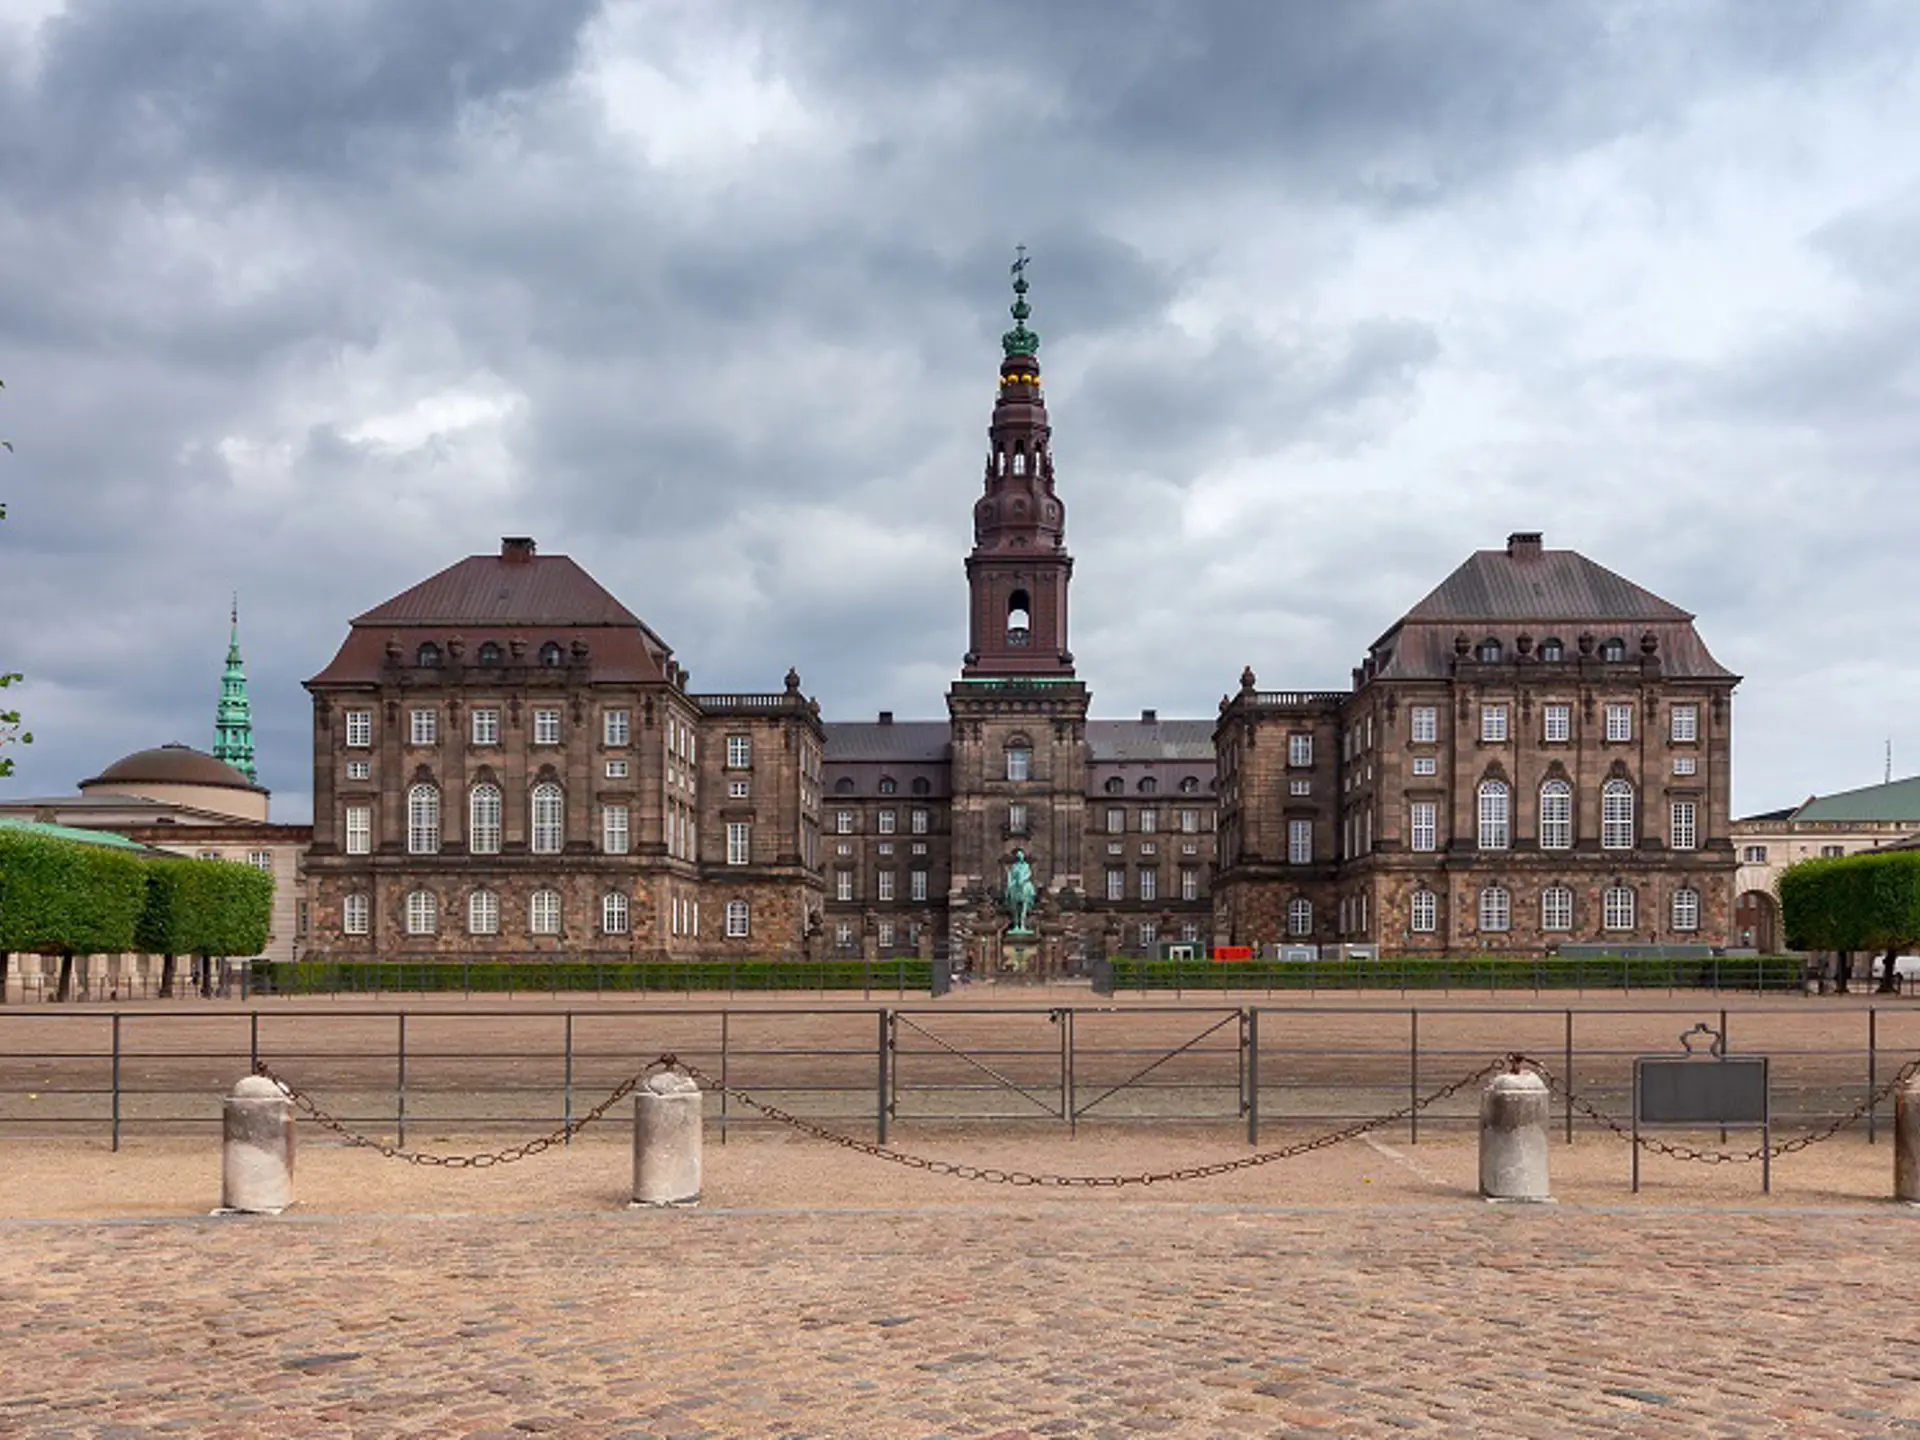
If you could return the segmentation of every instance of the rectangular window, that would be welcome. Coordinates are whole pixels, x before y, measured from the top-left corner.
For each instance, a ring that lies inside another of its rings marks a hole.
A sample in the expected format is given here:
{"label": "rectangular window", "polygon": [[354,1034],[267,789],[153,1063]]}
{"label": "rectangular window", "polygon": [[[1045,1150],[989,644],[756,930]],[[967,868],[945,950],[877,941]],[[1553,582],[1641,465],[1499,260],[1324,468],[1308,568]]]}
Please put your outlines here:
{"label": "rectangular window", "polygon": [[560,732],[561,710],[556,707],[540,707],[533,710],[533,743],[537,745],[556,745],[560,743],[561,736]]}
{"label": "rectangular window", "polygon": [[837,901],[845,902],[854,900],[854,872],[848,869],[841,869],[836,872],[835,882],[836,886],[835,897]]}
{"label": "rectangular window", "polygon": [[1313,735],[1295,733],[1288,736],[1288,766],[1298,768],[1311,767],[1313,758]]}
{"label": "rectangular window", "polygon": [[894,944],[895,938],[895,928],[892,920],[881,920],[876,923],[876,944],[878,948],[883,950],[891,948]]}
{"label": "rectangular window", "polygon": [[1508,707],[1504,704],[1490,704],[1481,706],[1481,726],[1480,737],[1483,742],[1505,742],[1508,737]]}
{"label": "rectangular window", "polygon": [[1152,921],[1142,921],[1139,927],[1139,943],[1142,950],[1149,953],[1153,950],[1157,943],[1157,924]]}
{"label": "rectangular window", "polygon": [[745,799],[750,798],[750,781],[745,778],[733,778],[728,781],[728,795],[730,799]]}
{"label": "rectangular window", "polygon": [[602,811],[603,825],[603,851],[608,854],[625,854],[629,852],[629,811],[625,804],[604,806]]}
{"label": "rectangular window", "polygon": [[368,710],[348,710],[345,715],[346,745],[351,748],[367,748],[371,746],[372,712]]}
{"label": "rectangular window", "polygon": [[836,923],[835,936],[836,948],[843,950],[851,949],[853,945],[853,925],[849,922],[841,921]]}
{"label": "rectangular window", "polygon": [[1023,747],[1013,747],[1005,751],[1006,771],[1006,780],[1016,782],[1023,782],[1029,779],[1031,751]]}
{"label": "rectangular window", "polygon": [[602,932],[610,936],[627,934],[629,930],[630,905],[626,895],[616,892],[604,896],[602,900]]}
{"label": "rectangular window", "polygon": [[346,778],[350,781],[366,781],[370,779],[370,760],[349,760],[346,765]]}
{"label": "rectangular window", "polygon": [[909,872],[910,886],[909,899],[915,902],[924,902],[928,897],[928,871],[917,869]]}
{"label": "rectangular window", "polygon": [[728,902],[725,908],[725,933],[727,938],[748,938],[750,931],[750,911],[748,902],[743,900],[733,900]]}
{"label": "rectangular window", "polygon": [[1573,891],[1563,886],[1550,886],[1542,892],[1542,929],[1546,931],[1561,932],[1571,931],[1573,922]]}
{"label": "rectangular window", "polygon": [[248,863],[255,868],[265,871],[271,872],[273,868],[273,856],[271,851],[251,851],[248,856]]}
{"label": "rectangular window", "polygon": [[1490,886],[1481,890],[1479,904],[1479,928],[1484,932],[1507,932],[1510,928],[1510,895],[1504,887]]}
{"label": "rectangular window", "polygon": [[1672,899],[1672,928],[1676,931],[1696,931],[1699,927],[1699,917],[1700,899],[1699,892],[1690,888],[1682,888],[1674,893]]}
{"label": "rectangular window", "polygon": [[1603,900],[1603,927],[1611,931],[1630,930],[1634,927],[1635,897],[1632,889],[1622,886],[1614,886],[1605,890]]}
{"label": "rectangular window", "polygon": [[849,834],[854,833],[854,813],[850,810],[840,810],[835,813],[835,828],[837,834]]}
{"label": "rectangular window", "polygon": [[1125,897],[1126,871],[1118,867],[1109,867],[1106,872],[1106,898],[1110,901],[1122,901]]}
{"label": "rectangular window", "polygon": [[1605,737],[1608,742],[1620,743],[1632,740],[1632,728],[1633,708],[1631,704],[1609,703],[1605,708]]}
{"label": "rectangular window", "polygon": [[1199,822],[1200,812],[1193,809],[1184,809],[1179,812],[1180,829],[1184,833],[1198,833],[1200,826]]}
{"label": "rectangular window", "polygon": [[1409,929],[1416,933],[1433,933],[1437,927],[1437,898],[1434,892],[1423,887],[1414,891],[1409,900]]}
{"label": "rectangular window", "polygon": [[603,712],[603,741],[605,745],[613,747],[624,747],[630,743],[630,712],[625,709],[611,709]]}
{"label": "rectangular window", "polygon": [[927,846],[925,842],[913,842],[910,847],[910,853],[914,855],[925,855],[927,852]]}
{"label": "rectangular window", "polygon": [[1149,856],[1157,854],[1157,843],[1153,842],[1141,842],[1139,849],[1140,854],[1144,856]]}
{"label": "rectangular window", "polygon": [[1153,807],[1142,808],[1140,815],[1140,833],[1145,834],[1152,834],[1157,832],[1158,824],[1157,808]]}
{"label": "rectangular window", "polygon": [[529,916],[529,932],[535,935],[557,935],[561,933],[561,897],[557,891],[541,890],[534,893],[530,899]]}
{"label": "rectangular window", "polygon": [[1768,851],[1765,845],[1750,845],[1743,848],[1741,854],[1741,863],[1756,864],[1763,864],[1767,863]]}
{"label": "rectangular window", "polygon": [[1296,797],[1306,797],[1311,795],[1312,785],[1310,779],[1296,778],[1289,781],[1289,795]]}
{"label": "rectangular window", "polygon": [[744,865],[750,863],[750,824],[742,822],[728,822],[726,829],[726,862],[730,865]]}
{"label": "rectangular window", "polygon": [[883,856],[891,856],[894,852],[894,844],[891,842],[880,842],[877,846],[878,853]]}
{"label": "rectangular window", "polygon": [[1125,833],[1125,813],[1123,809],[1115,807],[1109,807],[1106,812],[1106,828],[1108,833],[1113,834]]}
{"label": "rectangular window", "polygon": [[881,834],[891,834],[896,833],[896,811],[892,809],[883,809],[878,812],[877,832]]}
{"label": "rectangular window", "polygon": [[1015,835],[1024,835],[1028,833],[1028,807],[1023,803],[1011,803],[1008,808],[1008,832]]}
{"label": "rectangular window", "polygon": [[1836,844],[1829,844],[1820,846],[1820,858],[1837,858],[1842,856],[1846,853],[1845,846]]}
{"label": "rectangular window", "polygon": [[1195,922],[1185,922],[1182,926],[1182,939],[1184,943],[1197,943],[1200,938],[1200,926]]}
{"label": "rectangular window", "polygon": [[895,898],[895,872],[891,870],[879,870],[877,874],[877,899],[882,902],[892,902]]}
{"label": "rectangular window", "polygon": [[1157,869],[1145,868],[1138,871],[1138,886],[1139,898],[1143,901],[1153,901],[1157,899]]}
{"label": "rectangular window", "polygon": [[752,749],[751,736],[744,734],[729,734],[726,739],[726,768],[731,769],[749,769],[752,764]]}
{"label": "rectangular window", "polygon": [[1409,842],[1411,850],[1421,852],[1433,852],[1437,847],[1437,803],[1430,801],[1416,801],[1409,805]]}
{"label": "rectangular window", "polygon": [[371,806],[347,806],[345,813],[345,853],[352,855],[365,855],[371,852]]}
{"label": "rectangular window", "polygon": [[1697,847],[1696,801],[1672,801],[1670,841],[1671,848],[1678,850],[1691,850]]}
{"label": "rectangular window", "polygon": [[609,779],[627,779],[629,774],[629,762],[625,759],[610,759],[605,762],[605,776]]}
{"label": "rectangular window", "polygon": [[1543,707],[1543,739],[1551,744],[1570,741],[1571,727],[1571,706],[1566,704],[1548,704]]}
{"label": "rectangular window", "polygon": [[1410,738],[1412,743],[1421,744],[1435,743],[1437,739],[1437,708],[1432,706],[1413,706],[1410,711]]}
{"label": "rectangular window", "polygon": [[430,746],[438,743],[438,710],[421,708],[410,710],[410,743],[416,746]]}
{"label": "rectangular window", "polygon": [[499,744],[499,710],[495,708],[475,708],[471,714],[471,744],[476,747],[491,747]]}
{"label": "rectangular window", "polygon": [[1694,755],[1677,755],[1673,757],[1672,774],[1679,776],[1690,776],[1696,774],[1697,760]]}
{"label": "rectangular window", "polygon": [[1295,819],[1288,822],[1289,863],[1297,865],[1311,864],[1313,857],[1313,827],[1311,819]]}
{"label": "rectangular window", "polygon": [[1193,866],[1182,866],[1180,870],[1180,897],[1182,901],[1197,901],[1200,897],[1200,878],[1198,868]]}
{"label": "rectangular window", "polygon": [[1675,742],[1695,742],[1698,738],[1698,708],[1691,704],[1677,704],[1672,707],[1670,714],[1670,739]]}
{"label": "rectangular window", "polygon": [[917,835],[924,835],[928,833],[929,825],[929,812],[923,808],[915,808],[910,811],[910,833]]}
{"label": "rectangular window", "polygon": [[1414,757],[1412,764],[1412,773],[1416,776],[1433,776],[1437,774],[1437,758],[1432,756]]}
{"label": "rectangular window", "polygon": [[354,893],[344,897],[342,909],[342,928],[344,933],[350,935],[367,935],[370,931],[370,904],[368,894]]}

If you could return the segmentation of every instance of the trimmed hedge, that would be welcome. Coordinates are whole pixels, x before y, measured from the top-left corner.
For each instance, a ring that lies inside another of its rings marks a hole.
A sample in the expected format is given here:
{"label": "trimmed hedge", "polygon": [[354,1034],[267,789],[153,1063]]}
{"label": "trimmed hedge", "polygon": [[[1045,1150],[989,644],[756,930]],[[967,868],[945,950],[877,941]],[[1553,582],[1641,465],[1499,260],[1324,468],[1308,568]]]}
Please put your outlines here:
{"label": "trimmed hedge", "polygon": [[152,954],[224,957],[253,955],[264,949],[269,934],[274,882],[268,872],[234,862],[176,857],[146,861],[147,900],[137,930],[137,949]]}
{"label": "trimmed hedge", "polygon": [[133,852],[41,835],[0,829],[0,953],[83,954],[119,953],[136,949],[136,932],[147,897],[147,862]]}
{"label": "trimmed hedge", "polygon": [[1920,851],[1894,851],[1805,860],[1790,867],[1778,879],[1786,942],[1790,948],[1844,951],[1879,951],[1904,949],[1920,941]]}
{"label": "trimmed hedge", "polygon": [[930,961],[903,959],[866,962],[837,960],[814,963],[799,961],[507,961],[503,962],[312,960],[255,963],[251,983],[262,992],[293,994],[413,992],[492,993],[564,993],[595,992],[646,993],[756,991],[930,990],[933,979]]}
{"label": "trimmed hedge", "polygon": [[1795,990],[1804,983],[1804,962],[1794,957],[1655,958],[1651,957],[1550,957],[1534,959],[1479,956],[1471,957],[1390,957],[1375,961],[1354,960],[1293,962],[1262,960],[1227,962],[1116,958],[1113,962],[1115,990],[1156,989],[1394,990],[1399,989],[1660,989]]}

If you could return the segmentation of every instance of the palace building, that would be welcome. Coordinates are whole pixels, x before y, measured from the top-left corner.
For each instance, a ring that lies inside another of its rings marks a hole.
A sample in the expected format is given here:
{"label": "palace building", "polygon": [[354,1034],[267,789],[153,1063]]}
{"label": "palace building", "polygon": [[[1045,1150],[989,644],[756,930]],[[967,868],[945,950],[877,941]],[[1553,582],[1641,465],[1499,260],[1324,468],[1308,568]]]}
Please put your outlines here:
{"label": "palace building", "polygon": [[1710,655],[1687,612],[1532,532],[1474,555],[1373,642],[1346,691],[1261,690],[1250,667],[1213,717],[1095,718],[1069,642],[1071,553],[1022,261],[1000,368],[966,574],[969,641],[940,718],[824,722],[794,673],[765,694],[700,695],[661,637],[570,560],[508,538],[497,555],[470,557],[355,619],[337,656],[313,681],[315,823],[308,867],[315,952],[400,958],[422,954],[942,956],[987,971],[1006,961],[1001,891],[1016,850],[1028,860],[1037,894],[1027,961],[1054,970],[1174,944],[1280,947],[1370,945],[1392,953],[1727,944],[1735,868],[1728,818],[1732,675]]}

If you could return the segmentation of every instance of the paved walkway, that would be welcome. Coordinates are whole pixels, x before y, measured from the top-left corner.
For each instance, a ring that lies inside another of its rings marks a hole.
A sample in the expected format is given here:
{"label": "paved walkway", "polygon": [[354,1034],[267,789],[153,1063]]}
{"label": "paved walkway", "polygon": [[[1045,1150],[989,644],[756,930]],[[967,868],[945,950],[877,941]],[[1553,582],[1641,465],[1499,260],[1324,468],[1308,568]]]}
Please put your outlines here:
{"label": "paved walkway", "polygon": [[1920,1326],[1912,1306],[1920,1271],[1920,1214],[1888,1205],[1814,1211],[1451,1204],[1281,1209],[1233,1205],[1079,1205],[1037,1200],[1027,1204],[814,1213],[772,1211],[426,1218],[355,1216],[256,1221],[0,1222],[0,1435],[24,1437],[264,1436],[639,1437],[1448,1436],[1920,1436]]}

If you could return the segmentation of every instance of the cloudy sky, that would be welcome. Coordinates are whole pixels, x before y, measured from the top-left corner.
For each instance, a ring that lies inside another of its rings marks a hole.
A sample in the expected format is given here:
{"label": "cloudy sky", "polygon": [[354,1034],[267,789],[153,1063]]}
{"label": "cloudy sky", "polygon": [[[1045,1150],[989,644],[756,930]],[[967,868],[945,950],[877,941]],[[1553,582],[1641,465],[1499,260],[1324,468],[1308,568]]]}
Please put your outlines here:
{"label": "cloudy sky", "polygon": [[963,574],[1015,243],[1027,244],[1075,576],[1074,648],[1099,712],[1209,715],[1249,662],[1265,686],[1338,687],[1370,641],[1471,551],[1536,528],[1689,608],[1719,659],[1747,677],[1737,696],[1735,812],[1879,780],[1889,737],[1897,773],[1920,772],[1920,664],[1907,649],[1920,459],[1920,9],[1909,4],[1122,3],[481,0],[0,0],[0,431],[17,449],[0,457],[0,662],[37,738],[0,794],[59,794],[126,751],[174,739],[209,747],[230,592],[239,591],[262,771],[282,820],[309,812],[309,705],[299,683],[325,665],[352,615],[510,532],[576,558],[674,644],[699,689],[772,688],[793,663],[830,718],[937,715],[964,646]]}

